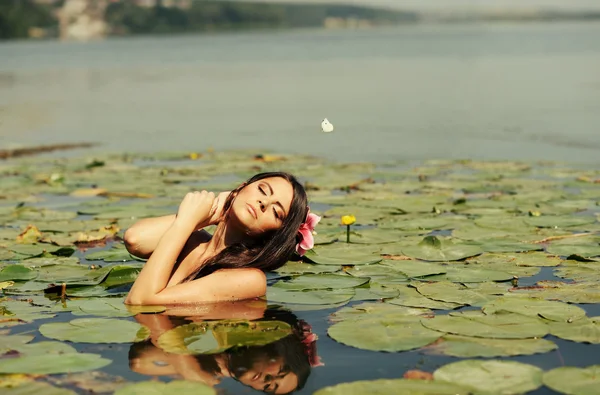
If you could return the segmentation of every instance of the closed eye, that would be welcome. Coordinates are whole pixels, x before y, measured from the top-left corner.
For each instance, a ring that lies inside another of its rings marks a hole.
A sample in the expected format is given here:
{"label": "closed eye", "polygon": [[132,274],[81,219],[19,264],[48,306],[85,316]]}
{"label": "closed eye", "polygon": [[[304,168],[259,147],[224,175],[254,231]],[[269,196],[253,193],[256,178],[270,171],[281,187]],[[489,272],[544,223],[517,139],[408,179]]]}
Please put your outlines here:
{"label": "closed eye", "polygon": [[266,196],[266,192],[264,190],[261,186],[258,186],[259,191],[264,195]]}
{"label": "closed eye", "polygon": [[276,219],[280,220],[281,219],[276,209],[274,208],[273,207],[273,211]]}

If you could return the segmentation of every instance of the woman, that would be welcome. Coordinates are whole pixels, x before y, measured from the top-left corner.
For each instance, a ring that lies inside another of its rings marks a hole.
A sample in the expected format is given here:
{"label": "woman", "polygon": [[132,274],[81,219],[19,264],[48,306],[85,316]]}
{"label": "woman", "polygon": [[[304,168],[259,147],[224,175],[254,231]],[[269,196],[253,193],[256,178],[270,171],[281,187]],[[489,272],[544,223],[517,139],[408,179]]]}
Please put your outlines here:
{"label": "woman", "polygon": [[[258,320],[281,321],[290,325],[292,329],[291,334],[272,343],[262,346],[244,346],[232,348],[220,353],[205,355],[186,355],[169,353],[159,347],[158,338],[167,331],[181,325],[193,322],[203,321],[207,315],[202,317],[194,316],[184,318],[159,314],[137,314],[136,320],[150,329],[151,335],[147,341],[133,344],[129,352],[129,364],[132,371],[149,376],[167,376],[200,382],[212,386],[219,384],[225,378],[230,377],[244,385],[266,393],[286,394],[303,388],[311,371],[311,367],[322,365],[316,354],[316,336],[312,332],[310,326],[288,310],[263,310],[264,316]],[[214,311],[219,310],[225,312],[218,318],[225,319],[237,319],[239,315],[231,312],[231,305],[213,304],[209,316],[215,318]],[[242,306],[233,306],[239,310]],[[254,305],[251,310],[257,310]]]}
{"label": "woman", "polygon": [[[149,257],[128,295],[125,303],[139,305],[197,303],[245,299],[263,296],[266,291],[266,277],[263,271],[274,270],[284,265],[295,251],[301,255],[313,246],[314,242],[311,231],[321,218],[309,212],[306,193],[301,184],[290,174],[281,172],[258,174],[229,193],[222,193],[218,197],[207,191],[188,193],[180,204],[177,215],[141,220],[125,232],[125,242],[129,252],[140,257]],[[202,229],[210,225],[218,226],[212,236]]]}

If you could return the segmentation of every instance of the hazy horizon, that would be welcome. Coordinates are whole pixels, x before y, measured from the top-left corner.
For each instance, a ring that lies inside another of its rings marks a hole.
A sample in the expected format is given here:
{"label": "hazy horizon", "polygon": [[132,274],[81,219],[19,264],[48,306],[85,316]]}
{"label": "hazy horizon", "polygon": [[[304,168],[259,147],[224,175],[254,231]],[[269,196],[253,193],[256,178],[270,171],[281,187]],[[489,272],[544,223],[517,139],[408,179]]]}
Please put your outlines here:
{"label": "hazy horizon", "polygon": [[284,3],[298,3],[349,4],[367,6],[382,6],[400,9],[422,11],[463,11],[467,10],[476,11],[480,11],[504,9],[524,10],[539,9],[556,9],[564,11],[591,10],[600,10],[600,1],[594,0],[571,0],[567,2],[563,0],[529,0],[525,2],[521,0],[455,0],[450,3],[446,0],[300,0],[237,0],[240,1],[254,1]]}

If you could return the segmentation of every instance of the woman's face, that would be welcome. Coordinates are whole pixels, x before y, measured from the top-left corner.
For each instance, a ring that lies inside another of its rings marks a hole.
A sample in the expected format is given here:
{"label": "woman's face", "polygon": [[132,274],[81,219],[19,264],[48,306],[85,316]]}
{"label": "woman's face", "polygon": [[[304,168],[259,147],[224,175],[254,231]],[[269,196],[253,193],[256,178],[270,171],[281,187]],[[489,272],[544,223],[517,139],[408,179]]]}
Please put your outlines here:
{"label": "woman's face", "polygon": [[249,369],[237,378],[241,383],[260,391],[276,394],[286,394],[296,390],[298,383],[298,377],[287,368],[283,361],[282,357],[273,359],[263,358],[255,361]]}
{"label": "woman's face", "polygon": [[255,235],[268,231],[277,229],[281,227],[284,219],[289,213],[293,196],[293,186],[286,180],[279,177],[272,177],[259,180],[245,186],[237,195],[232,203],[231,210],[232,218],[245,229],[248,234]]}

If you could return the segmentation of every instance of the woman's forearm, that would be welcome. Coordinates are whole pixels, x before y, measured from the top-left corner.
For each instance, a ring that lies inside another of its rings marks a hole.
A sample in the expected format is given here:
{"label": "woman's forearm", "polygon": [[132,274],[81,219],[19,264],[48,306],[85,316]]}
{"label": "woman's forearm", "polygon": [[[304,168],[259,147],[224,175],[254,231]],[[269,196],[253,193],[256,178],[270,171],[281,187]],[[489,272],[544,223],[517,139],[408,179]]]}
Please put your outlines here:
{"label": "woman's forearm", "polygon": [[127,250],[133,255],[143,258],[148,258],[156,248],[160,239],[174,222],[176,218],[175,214],[161,217],[140,219],[124,233],[124,240]]}
{"label": "woman's forearm", "polygon": [[146,300],[154,296],[164,289],[168,283],[175,263],[184,246],[190,235],[194,230],[194,226],[188,222],[174,220],[162,236],[158,242],[156,248],[143,268],[127,296],[126,303],[131,304],[144,304]]}

